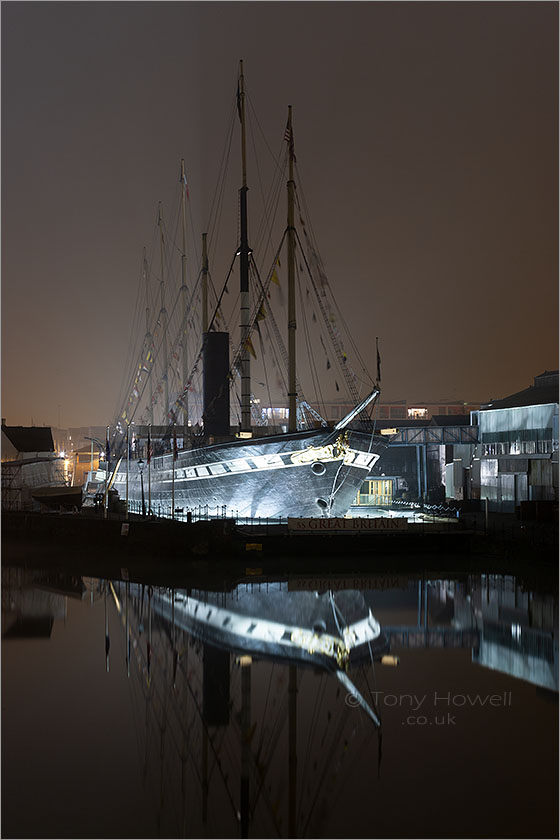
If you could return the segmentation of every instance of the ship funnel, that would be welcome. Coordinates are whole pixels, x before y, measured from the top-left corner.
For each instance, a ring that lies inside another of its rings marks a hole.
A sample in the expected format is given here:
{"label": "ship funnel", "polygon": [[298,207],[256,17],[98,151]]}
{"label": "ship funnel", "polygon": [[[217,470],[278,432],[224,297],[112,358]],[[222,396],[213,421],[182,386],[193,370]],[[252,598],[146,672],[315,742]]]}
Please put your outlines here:
{"label": "ship funnel", "polygon": [[204,384],[203,389],[203,411],[205,435],[226,436],[230,433],[229,373],[229,332],[211,332],[204,333],[203,360]]}

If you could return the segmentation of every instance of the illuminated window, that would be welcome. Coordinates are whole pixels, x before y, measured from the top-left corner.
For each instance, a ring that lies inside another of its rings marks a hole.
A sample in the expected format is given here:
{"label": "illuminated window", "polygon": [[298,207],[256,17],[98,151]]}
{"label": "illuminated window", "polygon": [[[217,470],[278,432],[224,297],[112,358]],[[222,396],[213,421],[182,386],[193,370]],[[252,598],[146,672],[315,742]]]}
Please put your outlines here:
{"label": "illuminated window", "polygon": [[409,408],[407,412],[410,419],[426,419],[428,415],[428,408]]}
{"label": "illuminated window", "polygon": [[359,505],[389,506],[392,504],[393,490],[393,479],[369,479],[364,482],[357,496],[356,503]]}

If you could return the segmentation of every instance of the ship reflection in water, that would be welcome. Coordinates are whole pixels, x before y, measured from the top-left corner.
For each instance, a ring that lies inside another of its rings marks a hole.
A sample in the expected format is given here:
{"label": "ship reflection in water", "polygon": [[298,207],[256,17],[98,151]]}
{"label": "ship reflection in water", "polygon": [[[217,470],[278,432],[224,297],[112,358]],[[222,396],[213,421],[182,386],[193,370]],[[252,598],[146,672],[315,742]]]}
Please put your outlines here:
{"label": "ship reflection in water", "polygon": [[557,832],[557,792],[558,604],[553,583],[527,583],[505,575],[466,575],[449,578],[366,576],[357,579],[292,577],[282,580],[247,579],[224,591],[145,585],[5,567],[2,572],[3,706],[3,836],[286,837],[554,836]]}

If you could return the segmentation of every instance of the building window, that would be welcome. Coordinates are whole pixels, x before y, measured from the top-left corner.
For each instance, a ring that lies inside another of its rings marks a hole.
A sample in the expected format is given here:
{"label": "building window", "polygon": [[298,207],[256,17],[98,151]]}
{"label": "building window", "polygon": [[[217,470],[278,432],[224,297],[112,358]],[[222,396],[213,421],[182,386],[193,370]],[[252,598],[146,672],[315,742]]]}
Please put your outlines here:
{"label": "building window", "polygon": [[392,505],[393,491],[393,479],[369,479],[364,482],[357,496],[356,503],[359,505],[388,506]]}
{"label": "building window", "polygon": [[408,418],[416,420],[425,419],[428,417],[428,409],[424,407],[425,408],[414,408],[412,407],[407,409]]}

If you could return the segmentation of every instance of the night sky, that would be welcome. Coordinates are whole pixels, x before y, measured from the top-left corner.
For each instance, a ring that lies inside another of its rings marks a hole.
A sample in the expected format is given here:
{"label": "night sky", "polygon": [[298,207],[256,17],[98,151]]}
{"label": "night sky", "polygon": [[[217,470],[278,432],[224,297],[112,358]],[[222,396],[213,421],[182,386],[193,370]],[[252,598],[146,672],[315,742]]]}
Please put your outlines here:
{"label": "night sky", "polygon": [[[195,230],[204,230],[235,92],[238,61],[244,59],[247,91],[264,132],[275,149],[282,142],[288,103],[293,105],[296,149],[314,229],[334,294],[373,374],[376,334],[382,347],[384,399],[487,401],[528,387],[535,375],[558,366],[558,4],[553,2],[381,3],[323,2],[35,3],[2,3],[2,415],[11,424],[83,425],[111,423],[118,399],[140,272],[142,248],[151,242],[158,201],[171,204],[177,185],[180,158],[185,158]],[[250,201],[258,191],[254,169],[249,171]]]}

